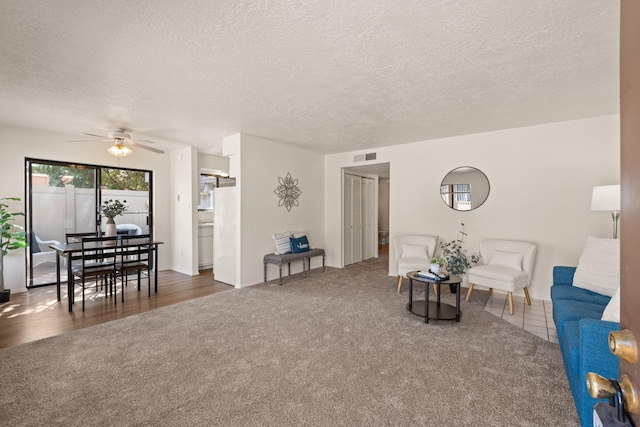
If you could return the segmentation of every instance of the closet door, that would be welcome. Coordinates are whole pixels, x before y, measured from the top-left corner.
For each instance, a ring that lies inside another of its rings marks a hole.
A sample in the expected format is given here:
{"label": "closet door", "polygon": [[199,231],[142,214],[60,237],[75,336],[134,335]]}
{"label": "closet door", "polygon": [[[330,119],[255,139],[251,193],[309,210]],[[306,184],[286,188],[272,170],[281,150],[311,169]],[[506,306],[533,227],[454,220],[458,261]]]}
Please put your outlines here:
{"label": "closet door", "polygon": [[353,243],[352,220],[353,179],[353,175],[344,174],[343,195],[343,206],[344,210],[343,225],[344,246],[343,250],[344,252],[344,264],[348,265],[353,263]]}
{"label": "closet door", "polygon": [[362,259],[368,259],[376,256],[377,232],[376,211],[375,180],[371,178],[366,178],[362,177],[362,196],[363,237],[363,242],[362,244],[363,250]]}
{"label": "closet door", "polygon": [[362,178],[358,176],[353,176],[352,201],[352,258],[354,263],[362,261],[362,240],[363,232],[362,209]]}
{"label": "closet door", "polygon": [[344,199],[343,203],[344,209],[344,216],[343,220],[344,226],[344,263],[347,265],[362,261],[362,246],[363,230],[362,207],[362,177],[346,174],[344,176]]}

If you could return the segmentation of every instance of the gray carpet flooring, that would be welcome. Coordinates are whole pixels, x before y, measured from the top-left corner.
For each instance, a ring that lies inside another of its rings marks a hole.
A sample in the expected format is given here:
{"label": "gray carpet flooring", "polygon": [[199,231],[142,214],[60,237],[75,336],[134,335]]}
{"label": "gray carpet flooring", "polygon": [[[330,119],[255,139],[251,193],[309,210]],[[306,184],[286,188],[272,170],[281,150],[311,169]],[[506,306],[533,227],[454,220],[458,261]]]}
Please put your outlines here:
{"label": "gray carpet flooring", "polygon": [[[398,295],[395,278],[387,276],[386,257],[339,269],[313,270],[306,279],[295,275],[279,286],[276,281],[239,290],[233,290],[27,344],[0,350],[0,424],[10,426],[92,425],[171,426],[415,426],[575,426],[579,424],[562,365],[559,348],[482,310],[488,294],[476,290],[468,303],[463,301],[461,322],[433,321],[428,325],[405,309],[408,286]],[[443,301],[454,303],[454,294],[443,292]]]}

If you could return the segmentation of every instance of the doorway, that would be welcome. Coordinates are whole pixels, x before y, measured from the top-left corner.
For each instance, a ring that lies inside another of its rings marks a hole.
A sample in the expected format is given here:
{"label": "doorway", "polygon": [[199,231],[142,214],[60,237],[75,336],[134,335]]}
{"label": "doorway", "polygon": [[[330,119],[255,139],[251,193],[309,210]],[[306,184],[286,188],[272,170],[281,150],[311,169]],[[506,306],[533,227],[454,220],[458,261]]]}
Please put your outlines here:
{"label": "doorway", "polygon": [[342,175],[342,224],[342,242],[343,266],[359,262],[374,257],[378,257],[380,253],[388,253],[390,167],[390,163],[382,163],[342,168]]}

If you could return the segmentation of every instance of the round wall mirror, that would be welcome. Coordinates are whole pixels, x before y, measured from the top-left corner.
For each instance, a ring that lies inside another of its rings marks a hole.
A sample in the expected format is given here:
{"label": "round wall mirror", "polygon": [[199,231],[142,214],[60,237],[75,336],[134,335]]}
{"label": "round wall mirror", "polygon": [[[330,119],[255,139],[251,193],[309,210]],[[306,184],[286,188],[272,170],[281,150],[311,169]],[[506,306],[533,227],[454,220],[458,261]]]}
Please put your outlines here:
{"label": "round wall mirror", "polygon": [[442,181],[440,188],[441,199],[451,208],[460,211],[469,211],[477,208],[483,204],[488,197],[490,188],[489,181],[484,173],[476,168],[467,166],[455,168],[446,175]]}

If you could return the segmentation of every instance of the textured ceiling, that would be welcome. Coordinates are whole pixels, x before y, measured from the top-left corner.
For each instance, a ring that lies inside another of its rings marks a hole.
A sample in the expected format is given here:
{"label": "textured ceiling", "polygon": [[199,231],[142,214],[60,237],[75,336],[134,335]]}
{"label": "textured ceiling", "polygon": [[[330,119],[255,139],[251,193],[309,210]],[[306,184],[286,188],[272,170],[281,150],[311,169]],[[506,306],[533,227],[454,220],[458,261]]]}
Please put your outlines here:
{"label": "textured ceiling", "polygon": [[172,148],[170,142],[195,145],[203,151],[218,153],[223,136],[243,132],[326,153],[341,152],[470,133],[616,113],[619,107],[619,2],[608,0],[515,0],[511,1],[425,0],[290,0],[234,1],[180,0],[133,1],[127,0],[58,0],[50,3],[39,0],[0,1],[0,122],[79,135],[82,131],[94,133],[122,126],[133,130],[134,136],[157,140],[162,148]]}

